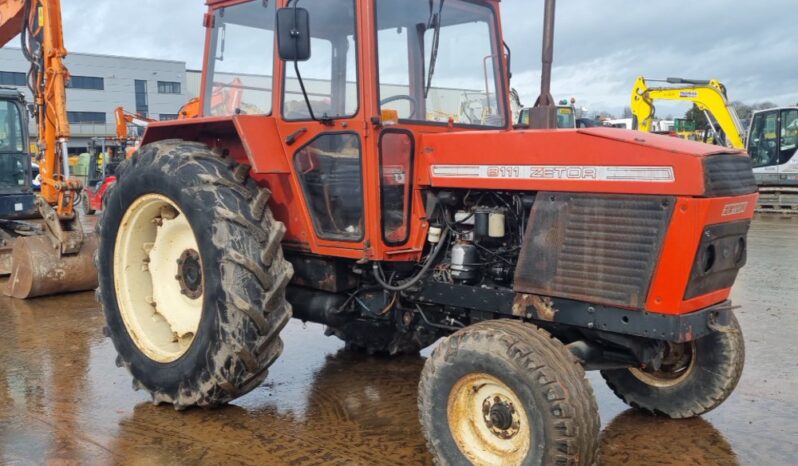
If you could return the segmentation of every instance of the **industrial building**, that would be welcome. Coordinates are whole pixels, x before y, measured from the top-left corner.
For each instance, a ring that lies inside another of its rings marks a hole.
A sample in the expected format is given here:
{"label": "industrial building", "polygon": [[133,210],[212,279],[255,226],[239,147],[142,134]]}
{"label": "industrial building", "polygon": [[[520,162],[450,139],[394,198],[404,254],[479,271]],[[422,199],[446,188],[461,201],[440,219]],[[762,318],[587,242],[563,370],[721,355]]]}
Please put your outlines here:
{"label": "industrial building", "polygon": [[[68,116],[71,128],[70,153],[79,153],[86,150],[88,140],[94,138],[115,135],[114,109],[120,105],[130,112],[136,112],[157,120],[177,119],[178,109],[190,98],[186,89],[186,62],[80,53],[70,53],[65,62],[72,76],[67,91],[69,106]],[[30,102],[31,96],[25,80],[30,65],[19,48],[1,48],[0,53],[0,86],[15,87],[22,90]],[[32,137],[38,132],[35,123],[31,118],[30,126]]]}

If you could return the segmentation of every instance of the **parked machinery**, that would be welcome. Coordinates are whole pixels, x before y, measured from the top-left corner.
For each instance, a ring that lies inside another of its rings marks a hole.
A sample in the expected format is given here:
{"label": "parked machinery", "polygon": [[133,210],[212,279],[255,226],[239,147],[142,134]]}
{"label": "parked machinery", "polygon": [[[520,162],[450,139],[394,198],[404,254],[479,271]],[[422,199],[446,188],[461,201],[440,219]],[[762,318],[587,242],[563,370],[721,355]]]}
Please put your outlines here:
{"label": "parked machinery", "polygon": [[781,107],[756,112],[752,117],[747,142],[748,152],[752,159],[755,175],[760,192],[759,211],[786,214],[798,214],[798,154],[798,107]]}
{"label": "parked machinery", "polygon": [[92,289],[97,286],[96,271],[92,260],[96,245],[94,235],[84,233],[75,205],[83,189],[81,182],[70,177],[67,144],[70,134],[67,116],[65,88],[69,75],[63,61],[67,53],[63,43],[60,3],[56,0],[6,0],[0,3],[0,45],[4,46],[21,32],[22,52],[32,65],[28,75],[28,85],[34,97],[33,112],[38,124],[38,155],[41,183],[41,190],[35,202],[44,225],[41,234],[21,237],[14,241],[11,260],[11,275],[6,293],[18,299],[62,292]]}
{"label": "parked machinery", "polygon": [[[139,114],[127,112],[122,106],[115,108],[116,132],[116,137],[96,138],[91,139],[88,149],[90,157],[89,166],[89,176],[81,200],[81,206],[85,214],[90,215],[102,210],[103,198],[110,188],[116,181],[115,173],[117,166],[137,149],[141,140],[141,135],[138,131],[146,128],[148,124],[156,121]],[[129,130],[129,126],[135,127],[137,133],[131,134]]]}
{"label": "parked machinery", "polygon": [[[283,348],[279,333],[291,317],[324,324],[350,347],[388,354],[415,352],[442,338],[420,374],[419,407],[422,429],[433,455],[445,464],[593,464],[598,446],[599,413],[583,369],[599,369],[617,395],[634,407],[678,419],[700,415],[718,406],[734,390],[744,363],[743,339],[728,298],[737,273],[746,261],[746,235],[757,198],[749,157],[736,150],[604,127],[555,132],[556,108],[549,93],[555,1],[547,0],[542,94],[531,114],[532,130],[514,129],[510,115],[508,70],[496,0],[332,0],[270,1],[210,0],[205,22],[207,42],[198,117],[148,125],[140,152],[122,164],[99,223],[100,299],[120,365],[132,372],[135,388],[149,391],[154,402],[181,408],[222,405],[258,387]],[[480,125],[432,121],[426,108],[436,104],[434,89],[454,82],[486,82],[497,103]],[[241,86],[241,105],[231,110],[214,104],[215,87],[229,80],[236,62],[245,74],[272,69],[274,78]]]}

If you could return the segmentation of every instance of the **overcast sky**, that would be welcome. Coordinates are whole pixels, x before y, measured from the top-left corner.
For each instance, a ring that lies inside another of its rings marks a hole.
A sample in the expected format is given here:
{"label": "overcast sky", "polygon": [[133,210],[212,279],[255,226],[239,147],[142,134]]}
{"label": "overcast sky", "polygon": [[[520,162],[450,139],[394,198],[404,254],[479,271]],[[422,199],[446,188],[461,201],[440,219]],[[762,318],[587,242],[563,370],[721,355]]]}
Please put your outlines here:
{"label": "overcast sky", "polygon": [[[687,2],[636,0],[559,0],[557,15],[553,91],[555,99],[575,97],[580,105],[592,111],[607,110],[618,114],[628,103],[630,90],[636,76],[643,75],[652,78],[675,76],[702,79],[716,78],[727,85],[730,99],[751,103],[771,101],[781,105],[798,104],[798,0],[694,0]],[[200,68],[203,43],[202,16],[205,10],[203,0],[63,0],[66,46],[70,51],[184,60],[189,68]],[[524,104],[531,105],[538,94],[543,0],[502,0],[505,39],[513,52],[513,86],[520,91]],[[658,105],[658,115],[683,113],[687,107]]]}

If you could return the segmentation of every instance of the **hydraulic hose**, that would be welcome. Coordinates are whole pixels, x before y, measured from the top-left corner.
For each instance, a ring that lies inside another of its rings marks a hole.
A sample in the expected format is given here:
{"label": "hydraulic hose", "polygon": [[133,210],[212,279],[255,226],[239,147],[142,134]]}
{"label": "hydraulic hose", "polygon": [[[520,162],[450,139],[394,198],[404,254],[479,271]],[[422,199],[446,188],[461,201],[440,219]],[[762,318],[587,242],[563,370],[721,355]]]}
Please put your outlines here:
{"label": "hydraulic hose", "polygon": [[405,282],[399,285],[392,285],[386,282],[383,278],[381,272],[380,264],[376,261],[372,267],[374,278],[384,289],[397,292],[406,290],[417,283],[425,276],[429,269],[435,261],[441,250],[443,250],[448,239],[449,229],[447,228],[444,232],[438,244],[430,254],[419,272]]}

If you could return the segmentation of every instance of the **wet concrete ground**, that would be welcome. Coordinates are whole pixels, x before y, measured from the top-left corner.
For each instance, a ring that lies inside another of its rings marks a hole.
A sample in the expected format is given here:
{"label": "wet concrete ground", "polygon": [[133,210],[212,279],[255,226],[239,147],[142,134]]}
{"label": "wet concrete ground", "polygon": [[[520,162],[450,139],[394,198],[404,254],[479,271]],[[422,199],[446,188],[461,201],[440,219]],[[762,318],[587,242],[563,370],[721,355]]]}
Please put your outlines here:
{"label": "wet concrete ground", "polygon": [[[375,359],[342,351],[339,340],[324,337],[320,326],[292,322],[284,333],[285,352],[272,369],[267,383],[225,409],[176,412],[170,407],[153,407],[142,392],[133,392],[129,374],[115,366],[113,345],[100,334],[104,321],[91,292],[25,302],[0,299],[0,465],[130,464],[135,465],[168,464],[427,464],[431,463],[418,427],[415,389],[424,358]],[[601,448],[602,465],[783,465],[798,464],[798,314],[798,220],[760,219],[754,224],[750,239],[749,263],[738,280],[734,295],[747,344],[747,363],[741,382],[729,401],[703,418],[684,421],[661,420],[629,410],[606,388],[598,374],[590,374],[599,403],[603,429]]]}

